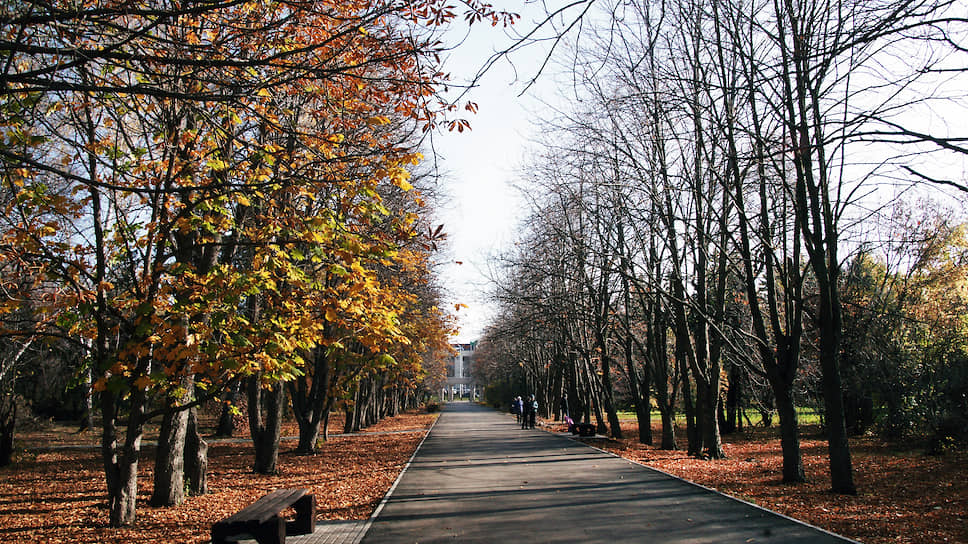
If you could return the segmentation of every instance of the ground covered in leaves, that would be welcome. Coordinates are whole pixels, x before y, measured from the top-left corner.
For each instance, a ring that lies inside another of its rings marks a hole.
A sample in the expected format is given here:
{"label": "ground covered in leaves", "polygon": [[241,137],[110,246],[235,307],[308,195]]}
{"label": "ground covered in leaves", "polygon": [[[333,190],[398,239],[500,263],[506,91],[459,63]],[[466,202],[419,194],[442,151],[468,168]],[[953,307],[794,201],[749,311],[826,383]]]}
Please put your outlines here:
{"label": "ground covered in leaves", "polygon": [[[28,449],[20,453],[14,466],[0,469],[0,542],[19,543],[173,542],[206,543],[212,523],[235,512],[270,490],[283,487],[308,487],[317,498],[318,519],[366,519],[384,496],[435,418],[436,414],[410,413],[386,420],[358,435],[333,435],[317,456],[294,455],[295,441],[283,441],[278,476],[253,475],[251,446],[246,440],[214,441],[210,447],[210,493],[174,508],[148,507],[154,448],[145,447],[140,465],[138,519],[135,528],[108,529],[103,476],[94,433],[77,433],[75,428],[43,424],[18,436]],[[956,450],[940,456],[926,456],[917,444],[889,444],[870,436],[851,441],[858,496],[844,496],[828,493],[826,444],[815,427],[804,427],[802,445],[807,484],[781,485],[781,453],[775,429],[754,428],[724,437],[725,460],[707,461],[692,458],[683,451],[665,451],[638,443],[635,422],[623,422],[624,440],[590,439],[591,444],[708,487],[869,544],[968,542],[968,453]],[[331,432],[341,431],[341,420],[332,423]],[[286,426],[285,436],[295,434],[295,426]]]}
{"label": "ground covered in leaves", "polygon": [[147,505],[152,490],[153,448],[145,446],[139,466],[139,500],[136,526],[118,530],[106,527],[107,515],[103,470],[93,434],[81,434],[55,426],[45,426],[17,437],[29,448],[21,453],[13,466],[0,469],[0,543],[85,543],[108,542],[154,543],[165,542],[192,543],[208,542],[210,526],[276,488],[307,487],[317,500],[317,519],[367,519],[403,468],[437,415],[413,412],[385,420],[360,434],[332,436],[316,456],[294,455],[295,441],[282,441],[279,475],[263,476],[251,473],[252,455],[251,444],[245,440],[212,441],[209,451],[209,495],[194,497],[175,508],[155,508]]}
{"label": "ground covered in leaves", "polygon": [[[968,543],[968,451],[952,451],[940,456],[926,455],[917,444],[890,444],[873,437],[852,438],[851,449],[857,496],[847,496],[830,493],[826,442],[816,427],[804,427],[801,445],[807,483],[793,485],[782,484],[782,458],[777,429],[754,428],[722,437],[727,459],[709,461],[688,456],[685,451],[666,451],[637,443],[638,429],[636,422],[623,422],[624,440],[586,439],[588,443],[671,474],[868,544],[925,543]],[[656,444],[660,437],[659,428],[654,427]],[[684,433],[679,433],[680,441],[684,443]]]}

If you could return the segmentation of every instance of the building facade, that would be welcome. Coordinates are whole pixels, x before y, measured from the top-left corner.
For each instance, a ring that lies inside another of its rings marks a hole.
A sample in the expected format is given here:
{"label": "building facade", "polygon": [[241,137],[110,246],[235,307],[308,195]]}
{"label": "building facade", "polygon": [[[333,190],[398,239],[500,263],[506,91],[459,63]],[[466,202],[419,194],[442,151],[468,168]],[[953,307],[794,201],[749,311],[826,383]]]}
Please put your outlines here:
{"label": "building facade", "polygon": [[451,401],[457,398],[466,398],[470,400],[478,400],[481,392],[473,376],[474,355],[477,342],[458,344],[451,344],[456,353],[448,364],[447,369],[447,382],[440,398]]}

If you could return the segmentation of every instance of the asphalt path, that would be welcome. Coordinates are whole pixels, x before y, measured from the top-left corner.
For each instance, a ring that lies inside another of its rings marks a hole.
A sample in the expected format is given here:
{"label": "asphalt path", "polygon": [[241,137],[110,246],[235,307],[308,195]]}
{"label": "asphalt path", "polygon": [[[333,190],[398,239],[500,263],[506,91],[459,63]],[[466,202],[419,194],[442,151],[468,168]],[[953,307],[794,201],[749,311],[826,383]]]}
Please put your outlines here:
{"label": "asphalt path", "polygon": [[728,543],[842,543],[851,541],[601,451],[563,436],[539,430],[522,430],[511,417],[471,403],[449,403],[368,528],[363,543],[416,543],[471,542],[508,544],[573,542]]}

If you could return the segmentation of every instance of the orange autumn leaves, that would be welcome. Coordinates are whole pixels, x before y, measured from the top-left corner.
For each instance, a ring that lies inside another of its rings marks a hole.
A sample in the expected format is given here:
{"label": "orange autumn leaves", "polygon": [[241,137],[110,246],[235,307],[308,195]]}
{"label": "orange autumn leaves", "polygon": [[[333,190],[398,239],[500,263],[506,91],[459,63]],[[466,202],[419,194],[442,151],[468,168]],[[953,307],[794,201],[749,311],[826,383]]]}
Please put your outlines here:
{"label": "orange autumn leaves", "polygon": [[[266,380],[287,379],[300,372],[304,353],[318,345],[349,355],[358,364],[383,368],[392,363],[420,372],[420,356],[427,346],[444,344],[451,327],[448,317],[418,289],[431,281],[426,253],[415,240],[426,211],[410,175],[420,159],[414,134],[438,123],[447,107],[434,97],[443,80],[433,28],[460,16],[436,0],[408,5],[336,1],[172,4],[152,11],[128,2],[54,6],[42,14],[11,13],[3,28],[4,36],[25,36],[32,49],[9,53],[13,70],[3,78],[4,221],[2,228],[4,276],[25,269],[32,281],[19,285],[0,310],[8,317],[30,300],[44,333],[68,336],[87,346],[98,389],[159,392],[172,388],[177,375],[195,375],[201,387],[214,387],[241,373],[260,372]],[[473,20],[499,21],[511,17],[473,1],[466,6]]]}

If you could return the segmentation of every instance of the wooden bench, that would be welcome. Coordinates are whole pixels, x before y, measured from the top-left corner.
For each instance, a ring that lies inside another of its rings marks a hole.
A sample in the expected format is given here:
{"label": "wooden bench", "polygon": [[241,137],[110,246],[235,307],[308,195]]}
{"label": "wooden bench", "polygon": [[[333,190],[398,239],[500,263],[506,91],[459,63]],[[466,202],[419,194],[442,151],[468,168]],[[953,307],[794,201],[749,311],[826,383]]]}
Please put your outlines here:
{"label": "wooden bench", "polygon": [[[230,542],[229,538],[245,533],[252,535],[259,544],[284,544],[287,534],[309,534],[313,532],[315,523],[315,508],[314,499],[307,489],[280,489],[267,494],[252,504],[231,516],[212,525],[212,544],[223,544]],[[296,510],[296,520],[288,522],[279,514],[291,506]]]}

